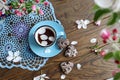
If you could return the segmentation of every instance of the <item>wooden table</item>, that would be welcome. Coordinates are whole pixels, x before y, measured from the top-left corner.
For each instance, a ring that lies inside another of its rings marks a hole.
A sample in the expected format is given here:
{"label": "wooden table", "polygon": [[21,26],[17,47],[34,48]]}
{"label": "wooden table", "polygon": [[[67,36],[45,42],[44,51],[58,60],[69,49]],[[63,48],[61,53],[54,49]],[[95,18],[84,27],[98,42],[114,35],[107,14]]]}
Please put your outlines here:
{"label": "wooden table", "polygon": [[[91,43],[88,41],[92,38],[95,37],[99,40],[100,44],[101,38],[100,40],[99,34],[100,30],[106,27],[106,20],[107,18],[103,20],[101,26],[99,27],[95,26],[92,22],[93,18],[93,14],[94,14],[92,9],[94,4],[93,0],[50,0],[52,3],[55,9],[56,17],[60,20],[64,27],[67,35],[67,38],[71,41],[76,41],[80,42],[76,45],[76,47],[79,53],[76,58],[70,58],[64,57],[64,51],[62,52],[58,55],[54,57],[49,59],[47,63],[41,70],[37,71],[30,71],[21,69],[21,68],[5,69],[0,68],[0,80],[33,80],[34,77],[40,75],[41,71],[43,72],[41,73],[46,73],[50,78],[50,80],[60,80],[60,76],[62,73],[61,69],[59,68],[59,64],[64,61],[70,61],[74,63],[75,65],[78,63],[82,64],[82,66],[81,70],[77,70],[76,67],[74,67],[71,73],[67,75],[66,79],[64,80],[104,80],[104,79],[112,77],[111,73],[116,67],[113,60],[107,61],[109,62],[104,61],[102,57],[100,56],[89,52],[89,50],[87,47],[91,46]],[[91,20],[91,24],[88,25],[88,29],[82,29],[78,30],[76,26],[75,21],[78,19],[87,19]],[[116,27],[119,25],[115,25]]]}

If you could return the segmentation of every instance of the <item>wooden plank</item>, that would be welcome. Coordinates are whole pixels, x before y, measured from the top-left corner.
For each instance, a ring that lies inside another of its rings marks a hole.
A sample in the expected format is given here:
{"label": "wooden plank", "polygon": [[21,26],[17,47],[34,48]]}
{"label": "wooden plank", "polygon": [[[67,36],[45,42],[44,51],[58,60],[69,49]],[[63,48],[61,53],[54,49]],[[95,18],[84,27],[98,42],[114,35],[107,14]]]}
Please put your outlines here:
{"label": "wooden plank", "polygon": [[[82,64],[82,68],[79,71],[74,67],[71,73],[67,75],[66,79],[64,80],[102,80],[107,78],[112,77],[111,73],[116,67],[113,60],[111,60],[107,62],[102,59],[102,57],[89,52],[89,50],[87,47],[91,46],[93,44],[90,44],[89,40],[94,37],[98,38],[99,42],[102,43],[100,37],[99,38],[99,33],[101,30],[102,29],[107,27],[106,24],[106,19],[103,20],[100,28],[96,26],[92,23],[89,26],[88,24],[88,29],[85,30],[83,29],[78,30],[76,27],[75,20],[80,19],[88,19],[92,21],[93,17],[93,13],[92,8],[94,4],[93,0],[54,0],[50,0],[52,3],[55,9],[55,12],[57,17],[62,23],[64,27],[67,34],[68,39],[70,39],[70,41],[74,41],[73,40],[80,42],[76,45],[76,47],[79,53],[76,58],[70,58],[64,57],[64,51],[62,52],[58,55],[52,58],[50,58],[46,65],[40,70],[38,71],[32,71],[24,70],[19,68],[7,69],[1,69],[0,67],[0,80],[33,80],[33,77],[40,75],[41,71],[43,72],[41,73],[46,73],[50,78],[50,80],[60,80],[60,75],[63,74],[60,68],[60,63],[64,61],[69,61],[74,62],[75,65],[78,63]],[[118,25],[113,25],[118,28],[120,26]],[[111,29],[114,27],[108,27]]]}

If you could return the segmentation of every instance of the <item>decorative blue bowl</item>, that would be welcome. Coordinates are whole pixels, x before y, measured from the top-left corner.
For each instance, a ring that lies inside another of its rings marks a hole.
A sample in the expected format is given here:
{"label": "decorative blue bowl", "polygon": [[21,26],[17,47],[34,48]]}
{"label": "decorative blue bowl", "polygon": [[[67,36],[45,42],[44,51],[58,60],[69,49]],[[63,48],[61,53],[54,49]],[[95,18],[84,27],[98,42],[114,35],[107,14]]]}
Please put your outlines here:
{"label": "decorative blue bowl", "polygon": [[[58,24],[57,22],[51,21],[42,21],[38,23],[34,26],[33,27],[30,31],[29,34],[29,45],[32,51],[37,55],[41,57],[51,57],[55,56],[61,52],[63,50],[59,49],[57,42],[57,40],[61,37],[66,38],[66,34],[62,25]],[[55,30],[56,34],[56,38],[54,42],[51,46],[48,46],[44,47],[39,45],[36,41],[34,35],[37,29],[41,27],[43,27],[44,26],[49,26]]]}

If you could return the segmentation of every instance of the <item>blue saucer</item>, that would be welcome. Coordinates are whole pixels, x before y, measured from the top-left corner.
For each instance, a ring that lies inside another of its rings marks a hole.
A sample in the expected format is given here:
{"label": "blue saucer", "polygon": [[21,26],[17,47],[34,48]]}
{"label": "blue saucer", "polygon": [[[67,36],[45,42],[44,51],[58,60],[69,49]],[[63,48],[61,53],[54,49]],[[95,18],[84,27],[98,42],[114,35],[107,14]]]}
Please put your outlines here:
{"label": "blue saucer", "polygon": [[[38,23],[34,26],[33,27],[30,31],[29,34],[29,45],[32,51],[37,55],[41,57],[51,57],[55,56],[61,52],[63,50],[59,49],[59,48],[57,44],[57,40],[61,37],[66,38],[66,34],[62,25],[61,25],[56,22],[52,21],[42,21]],[[46,25],[47,25],[54,29],[56,32],[56,40],[51,46],[47,47],[43,47],[41,46],[35,41],[34,34],[37,29],[45,25]]]}

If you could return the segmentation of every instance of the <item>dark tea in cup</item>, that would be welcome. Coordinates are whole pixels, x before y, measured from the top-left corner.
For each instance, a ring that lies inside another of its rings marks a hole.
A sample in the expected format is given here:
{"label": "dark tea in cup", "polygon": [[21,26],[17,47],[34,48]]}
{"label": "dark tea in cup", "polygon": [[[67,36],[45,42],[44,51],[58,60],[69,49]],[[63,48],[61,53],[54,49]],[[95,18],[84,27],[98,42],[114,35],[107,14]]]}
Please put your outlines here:
{"label": "dark tea in cup", "polygon": [[35,39],[37,43],[41,46],[45,47],[46,46],[51,46],[54,42],[56,37],[56,33],[54,29],[49,26],[43,26],[39,28],[36,30],[34,37],[35,35]]}

